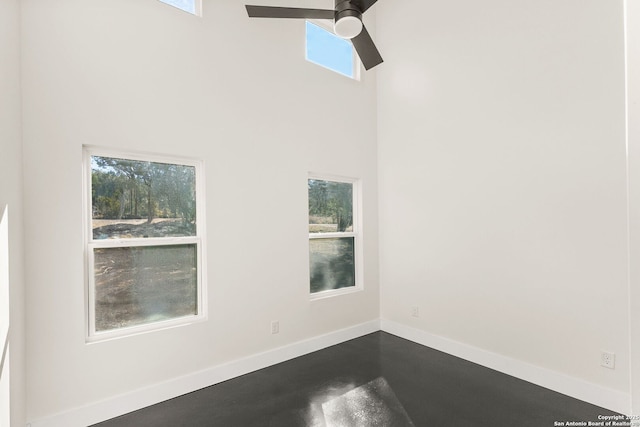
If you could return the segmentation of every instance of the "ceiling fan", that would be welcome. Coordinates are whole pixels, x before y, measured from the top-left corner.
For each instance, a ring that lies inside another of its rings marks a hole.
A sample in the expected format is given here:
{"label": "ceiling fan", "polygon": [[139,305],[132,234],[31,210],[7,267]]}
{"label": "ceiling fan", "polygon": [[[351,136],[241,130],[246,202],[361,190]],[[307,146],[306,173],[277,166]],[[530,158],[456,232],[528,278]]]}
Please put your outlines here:
{"label": "ceiling fan", "polygon": [[370,69],[383,62],[382,58],[373,41],[362,21],[362,14],[377,2],[377,0],[335,0],[335,10],[262,6],[246,5],[248,16],[254,18],[287,18],[310,19],[329,19],[334,20],[334,31],[336,35],[345,39],[350,39],[366,70]]}

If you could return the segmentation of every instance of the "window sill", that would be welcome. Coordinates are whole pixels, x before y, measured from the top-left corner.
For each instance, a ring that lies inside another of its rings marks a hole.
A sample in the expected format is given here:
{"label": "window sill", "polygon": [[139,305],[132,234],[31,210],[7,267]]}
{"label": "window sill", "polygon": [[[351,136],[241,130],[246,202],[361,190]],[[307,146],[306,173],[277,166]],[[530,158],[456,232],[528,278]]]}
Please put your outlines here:
{"label": "window sill", "polygon": [[349,294],[356,293],[363,291],[363,287],[361,286],[352,287],[323,291],[310,294],[310,300],[313,301],[325,299],[340,296]]}
{"label": "window sill", "polygon": [[116,329],[87,336],[85,343],[88,344],[94,344],[118,339],[138,336],[144,334],[166,330],[204,322],[207,320],[207,316],[203,314],[201,315],[190,316],[168,320],[161,322],[156,322],[138,326]]}

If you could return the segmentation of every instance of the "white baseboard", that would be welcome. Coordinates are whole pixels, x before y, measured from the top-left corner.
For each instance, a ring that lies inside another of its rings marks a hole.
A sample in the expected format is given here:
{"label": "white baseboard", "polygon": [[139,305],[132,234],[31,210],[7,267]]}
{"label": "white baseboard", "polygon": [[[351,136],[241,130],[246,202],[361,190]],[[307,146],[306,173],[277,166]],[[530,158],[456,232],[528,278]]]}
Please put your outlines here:
{"label": "white baseboard", "polygon": [[630,414],[630,395],[626,393],[604,387],[557,372],[491,352],[472,346],[435,335],[392,321],[381,319],[381,329],[386,332],[417,343],[446,353],[523,380],[601,407],[624,414]]}
{"label": "white baseboard", "polygon": [[170,399],[279,363],[381,330],[379,319],[369,322],[319,336],[220,365],[124,394],[27,423],[27,427],[84,427],[122,415]]}
{"label": "white baseboard", "polygon": [[383,319],[372,321],[295,343],[163,382],[81,407],[72,409],[52,416],[28,422],[27,427],[84,427],[103,421],[231,379],[254,371],[381,330],[397,336],[469,361],[589,403],[624,414],[630,414],[630,394],[607,388],[524,362],[435,335],[395,322]]}

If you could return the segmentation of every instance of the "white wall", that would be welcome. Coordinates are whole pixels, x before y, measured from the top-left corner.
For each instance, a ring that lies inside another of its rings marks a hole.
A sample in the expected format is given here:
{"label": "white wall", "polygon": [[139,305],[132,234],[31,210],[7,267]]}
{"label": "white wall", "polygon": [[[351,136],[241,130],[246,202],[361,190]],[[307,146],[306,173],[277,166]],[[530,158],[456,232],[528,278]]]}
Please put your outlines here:
{"label": "white wall", "polygon": [[627,11],[626,15],[627,31],[627,84],[629,171],[630,257],[630,292],[631,322],[630,326],[631,334],[631,372],[632,407],[635,414],[640,413],[640,273],[640,265],[637,261],[640,254],[640,24],[640,3],[635,0],[626,0]]}
{"label": "white wall", "polygon": [[[376,136],[375,74],[367,74],[360,84],[304,61],[304,23],[247,19],[242,3],[232,0],[204,1],[204,18],[197,18],[154,0],[23,0],[23,72],[26,254],[30,264],[26,276],[29,285],[27,345],[28,420],[35,420],[195,372],[239,358],[378,318]],[[181,155],[204,159],[206,165],[209,322],[90,345],[85,344],[83,263],[81,154],[83,144]],[[364,191],[365,291],[341,297],[309,302],[308,289],[306,198],[308,170],[362,178]],[[280,320],[280,334],[270,336],[270,320]]]}
{"label": "white wall", "polygon": [[[629,390],[624,103],[624,59],[622,2],[594,0],[544,0],[536,3],[508,0],[440,2],[411,0],[379,3],[377,41],[386,62],[359,84],[305,62],[301,22],[246,19],[242,5],[232,0],[204,0],[205,17],[195,18],[153,0],[23,0],[23,55],[26,252],[27,256],[28,420],[36,420],[247,356],[378,318],[378,190],[380,194],[382,318],[623,393]],[[81,183],[80,163],[82,143],[204,158],[207,170],[208,271],[210,320],[205,323],[92,345],[85,345]],[[306,175],[309,170],[364,178],[366,292],[309,303],[307,294]],[[22,318],[20,155],[18,52],[18,1],[0,1],[0,29],[11,37],[0,37],[0,53],[12,59],[0,61],[0,134],[2,143],[0,197],[18,205],[12,212],[13,238],[12,309],[14,333]],[[17,425],[23,425],[24,401],[19,380],[13,398]],[[598,366],[601,349],[617,353],[615,371]],[[13,371],[22,376],[24,354],[13,340]],[[281,321],[281,334],[269,335],[269,321]],[[376,134],[376,72],[378,78],[378,128]],[[420,318],[409,316],[413,305],[420,306]]]}
{"label": "white wall", "polygon": [[10,355],[8,354],[10,350],[9,343],[10,318],[9,269],[9,243],[8,206],[0,206],[0,427],[10,427],[10,422],[11,408]]}
{"label": "white wall", "polygon": [[[8,232],[9,242],[9,256],[11,324],[9,354],[10,358],[11,400],[11,425],[24,425],[25,415],[25,371],[24,356],[25,348],[24,335],[25,331],[24,310],[24,284],[22,270],[23,257],[22,224],[22,174],[21,139],[20,64],[20,6],[18,0],[0,0],[0,213],[7,205],[12,218]],[[7,414],[0,404],[0,425]],[[4,346],[4,337],[0,337],[0,347]],[[0,304],[5,309],[3,300]]]}
{"label": "white wall", "polygon": [[[386,61],[378,76],[379,122],[380,241],[381,313],[384,319],[526,364],[602,387],[624,396],[629,390],[629,346],[628,333],[623,1],[590,0],[545,0],[534,2],[518,0],[460,0],[452,2],[409,0],[401,2],[380,2],[378,9],[378,36]],[[600,367],[601,349],[616,353],[616,370]],[[412,305],[419,305],[420,318],[410,317]]]}

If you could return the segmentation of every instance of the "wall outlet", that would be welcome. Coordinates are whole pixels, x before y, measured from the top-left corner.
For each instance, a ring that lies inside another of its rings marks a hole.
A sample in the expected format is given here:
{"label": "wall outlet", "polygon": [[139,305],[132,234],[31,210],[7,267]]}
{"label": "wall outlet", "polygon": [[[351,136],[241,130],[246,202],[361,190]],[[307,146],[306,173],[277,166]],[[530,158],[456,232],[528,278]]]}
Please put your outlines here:
{"label": "wall outlet", "polygon": [[417,306],[412,306],[411,311],[411,316],[416,318],[419,317],[419,307]]}
{"label": "wall outlet", "polygon": [[279,332],[279,321],[272,321],[271,324],[271,334],[278,334]]}
{"label": "wall outlet", "polygon": [[602,351],[601,354],[601,366],[611,369],[615,369],[615,355],[614,353]]}

